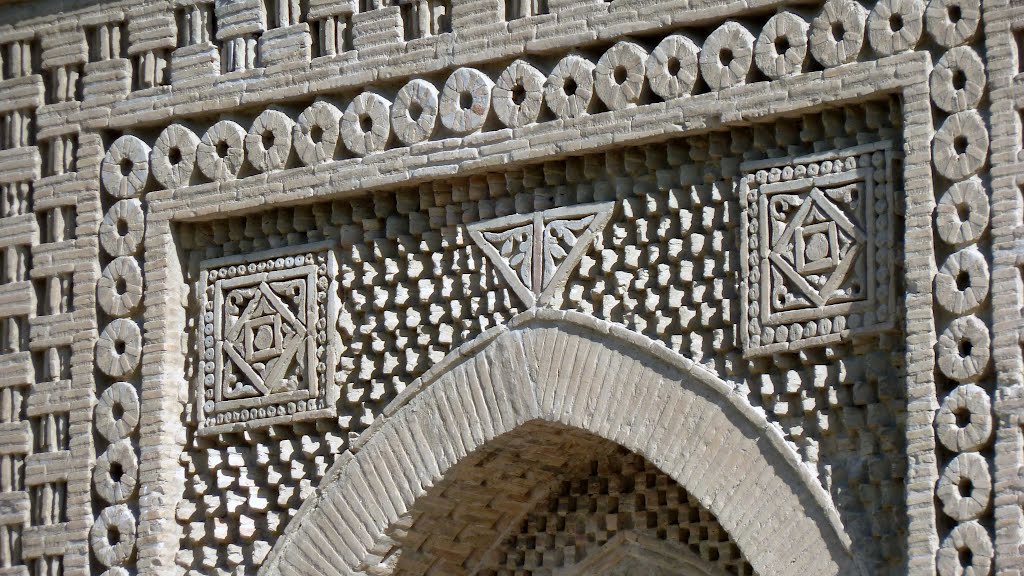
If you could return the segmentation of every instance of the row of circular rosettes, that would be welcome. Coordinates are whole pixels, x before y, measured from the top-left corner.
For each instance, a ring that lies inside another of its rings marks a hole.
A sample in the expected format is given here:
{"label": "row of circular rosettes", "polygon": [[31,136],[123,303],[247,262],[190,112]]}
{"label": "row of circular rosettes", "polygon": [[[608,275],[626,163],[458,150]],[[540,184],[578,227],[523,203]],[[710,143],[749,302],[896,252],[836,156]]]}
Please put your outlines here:
{"label": "row of circular rosettes", "polygon": [[[142,355],[142,333],[136,319],[140,315],[143,295],[143,276],[140,256],[145,230],[145,215],[141,200],[143,186],[125,187],[109,194],[113,199],[100,225],[98,233],[99,245],[109,260],[97,282],[97,304],[107,322],[101,329],[94,348],[94,365],[107,378],[97,379],[98,397],[94,415],[94,430],[108,444],[97,457],[93,472],[93,487],[96,498],[103,507],[95,519],[90,532],[90,546],[97,561],[108,568],[104,576],[126,576],[136,539],[136,518],[130,504],[137,495],[139,466],[135,441],[140,417],[140,402],[136,386]],[[102,382],[110,383],[104,389]]]}
{"label": "row of circular rosettes", "polygon": [[[142,354],[142,337],[138,324],[129,317],[141,301],[142,279],[139,263],[131,254],[115,257],[105,268],[97,285],[98,304],[105,312],[115,317],[102,330],[95,344],[95,365],[104,374],[114,380],[99,396],[94,415],[94,426],[97,433],[109,443],[97,458],[93,472],[94,493],[106,504],[95,520],[90,533],[90,544],[96,559],[110,570],[105,574],[125,576],[129,573],[121,566],[130,558],[135,546],[136,520],[129,504],[137,489],[138,465],[133,439],[140,417],[139,398],[133,383],[120,380],[137,374]],[[111,225],[106,221],[119,216],[118,207],[138,199],[126,199],[114,204],[104,221],[109,235],[116,236],[119,232],[116,222]]]}
{"label": "row of circular rosettes", "polygon": [[[188,186],[196,168],[212,182],[236,179],[246,159],[259,173],[284,169],[293,149],[300,163],[310,166],[334,160],[339,141],[356,157],[386,150],[393,137],[406,146],[425,141],[435,135],[439,124],[452,135],[466,135],[483,129],[491,111],[505,127],[518,128],[537,122],[544,106],[558,119],[573,119],[588,113],[596,95],[610,111],[639,105],[647,90],[666,100],[691,95],[701,77],[710,89],[719,90],[747,82],[754,65],[771,80],[802,72],[809,52],[821,66],[832,67],[855,61],[864,46],[865,35],[877,54],[886,55],[915,48],[926,26],[937,43],[955,47],[975,34],[979,10],[963,0],[932,0],[926,9],[921,0],[879,0],[870,13],[853,0],[830,0],[810,23],[793,12],[779,12],[767,20],[757,37],[744,25],[730,20],[717,28],[699,45],[689,35],[667,35],[650,54],[639,44],[621,40],[594,62],[573,53],[562,58],[547,75],[522,59],[513,62],[494,80],[475,68],[457,68],[440,89],[424,79],[413,79],[398,91],[393,102],[370,90],[355,97],[343,111],[328,102],[316,101],[294,120],[282,111],[268,110],[259,115],[247,131],[232,120],[223,120],[210,127],[201,138],[182,125],[170,125],[156,140],[152,149],[138,138],[124,137],[113,144],[103,164],[102,179],[107,192],[122,199],[139,193],[152,175],[165,189]],[[931,83],[943,109],[955,113],[976,105],[984,86],[984,68],[980,57],[968,48],[952,50],[937,64]]]}
{"label": "row of circular rosettes", "polygon": [[95,520],[90,535],[90,542],[94,555],[100,563],[119,573],[128,574],[118,567],[129,558],[134,548],[135,538],[135,517],[127,504],[136,492],[138,473],[138,462],[131,438],[137,427],[140,414],[138,397],[133,385],[126,382],[115,382],[100,395],[95,414],[95,430],[110,443],[97,458],[93,472],[93,485],[95,492],[106,505]]}
{"label": "row of circular rosettes", "polygon": [[[942,262],[934,278],[935,304],[955,317],[938,337],[936,353],[939,372],[960,384],[943,400],[935,421],[938,440],[947,449],[957,454],[943,470],[936,491],[944,513],[959,523],[944,541],[938,557],[938,572],[943,576],[957,574],[971,566],[979,574],[990,573],[992,545],[985,528],[978,521],[991,505],[992,485],[986,459],[978,453],[989,444],[993,431],[990,397],[977,383],[986,376],[991,361],[989,329],[976,314],[983,309],[990,292],[990,274],[987,261],[976,245],[990,224],[989,198],[978,175],[987,162],[990,139],[984,120],[976,109],[985,92],[986,78],[982,59],[972,47],[959,45],[974,35],[977,4],[950,3],[972,19],[951,42],[938,42],[949,49],[937,61],[930,78],[930,96],[936,108],[950,114],[932,136],[932,161],[936,174],[953,183],[940,195],[935,211],[935,231],[942,242],[957,250]],[[959,551],[969,548],[975,553],[968,566],[961,566]]]}
{"label": "row of circular rosettes", "polygon": [[142,354],[142,336],[138,325],[130,316],[138,312],[142,297],[143,276],[136,255],[140,247],[144,230],[144,215],[138,198],[125,198],[113,204],[105,216],[99,232],[100,245],[113,259],[105,266],[97,285],[97,303],[104,312],[113,318],[101,331],[95,344],[95,366],[113,381],[99,396],[94,415],[94,428],[109,444],[97,458],[93,472],[94,493],[106,504],[95,520],[90,533],[90,544],[96,559],[109,569],[105,574],[113,576],[128,576],[124,567],[135,547],[136,520],[129,504],[137,489],[138,463],[133,441],[140,417],[139,399],[134,383],[121,381],[137,374]]}
{"label": "row of circular rosettes", "polygon": [[935,493],[941,503],[942,512],[958,523],[943,540],[938,553],[937,569],[940,576],[951,576],[968,573],[990,575],[994,550],[989,533],[980,521],[992,505],[993,487],[988,462],[981,452],[989,446],[994,430],[991,401],[988,392],[977,383],[986,375],[990,362],[990,336],[986,323],[972,312],[981,308],[988,296],[990,281],[986,259],[976,247],[968,246],[948,257],[935,276],[936,302],[946,311],[958,315],[937,338],[937,362],[940,373],[959,383],[942,401],[934,422],[939,444],[956,454],[942,469]]}
{"label": "row of circular rosettes", "polygon": [[985,71],[980,56],[969,46],[944,46],[950,49],[940,57],[930,80],[930,97],[937,108],[950,114],[932,140],[932,160],[936,173],[947,179],[935,210],[935,230],[940,241],[956,250],[942,262],[933,280],[936,306],[955,317],[937,338],[937,366],[941,373],[958,384],[943,400],[934,421],[938,443],[956,455],[943,467],[935,491],[943,513],[957,523],[940,544],[935,566],[940,576],[975,574],[981,576],[991,573],[994,551],[989,532],[982,522],[993,501],[993,486],[988,462],[981,452],[989,446],[995,429],[989,393],[977,383],[986,375],[990,362],[990,331],[979,315],[989,298],[991,282],[987,259],[977,246],[989,224],[989,198],[977,174],[987,162],[990,139],[981,115],[975,110],[985,93]]}

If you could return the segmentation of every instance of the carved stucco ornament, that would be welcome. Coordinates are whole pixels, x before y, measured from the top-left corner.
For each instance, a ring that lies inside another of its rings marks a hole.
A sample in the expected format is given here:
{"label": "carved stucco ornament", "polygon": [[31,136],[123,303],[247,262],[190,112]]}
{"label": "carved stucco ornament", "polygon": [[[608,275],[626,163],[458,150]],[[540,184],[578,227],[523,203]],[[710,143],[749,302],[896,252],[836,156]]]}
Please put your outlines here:
{"label": "carved stucco ornament", "polygon": [[808,157],[746,163],[742,168],[747,175],[738,186],[743,212],[741,221],[742,315],[741,337],[747,357],[794,351],[834,344],[859,334],[888,330],[895,326],[894,220],[891,170],[895,155],[888,143],[819,154]]}
{"label": "carved stucco ornament", "polygon": [[594,240],[610,219],[614,203],[606,203],[558,208],[526,214],[507,216],[468,226],[471,238],[479,246],[511,288],[527,307],[546,304],[561,291],[570,273],[579,263],[583,255],[592,247]]}
{"label": "carved stucco ornament", "polygon": [[337,313],[336,264],[330,241],[202,261],[200,276],[201,301],[198,374],[200,434],[249,429],[286,421],[291,422],[334,415],[338,391],[332,384],[335,346],[329,344]]}

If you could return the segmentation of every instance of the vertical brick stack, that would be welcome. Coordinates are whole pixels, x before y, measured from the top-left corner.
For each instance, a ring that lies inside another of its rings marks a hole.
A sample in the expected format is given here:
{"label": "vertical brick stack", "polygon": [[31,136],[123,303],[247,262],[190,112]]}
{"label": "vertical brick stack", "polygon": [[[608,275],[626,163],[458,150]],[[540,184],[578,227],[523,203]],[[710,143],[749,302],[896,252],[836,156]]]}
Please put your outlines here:
{"label": "vertical brick stack", "polygon": [[0,316],[0,405],[0,427],[3,431],[0,453],[0,478],[3,513],[0,517],[0,574],[26,576],[35,560],[23,554],[24,534],[38,517],[31,498],[37,493],[27,475],[27,467],[39,457],[27,409],[31,386],[36,382],[36,372],[29,346],[29,319],[36,316],[36,301],[30,278],[32,247],[39,239],[38,224],[31,208],[31,183],[40,177],[40,156],[33,142],[35,110],[42,102],[42,80],[33,68],[33,52],[38,48],[32,35],[21,33],[0,38],[0,89],[7,95],[0,104],[0,202],[2,261],[0,268],[2,312]]}
{"label": "vertical brick stack", "polygon": [[80,229],[90,225],[91,191],[95,186],[95,177],[89,178],[88,163],[80,161],[90,139],[82,137],[79,116],[83,94],[82,73],[87,57],[83,32],[73,26],[55,26],[55,34],[39,38],[30,29],[6,33],[2,41],[3,134],[0,138],[0,176],[3,201],[3,363],[2,418],[5,425],[3,479],[4,507],[0,565],[5,573],[54,576],[89,572],[87,530],[91,523],[90,430],[93,328],[92,296],[95,279],[95,242],[80,237]]}
{"label": "vertical brick stack", "polygon": [[1011,2],[983,2],[983,36],[989,95],[990,159],[992,282],[991,296],[993,362],[995,385],[993,404],[995,420],[993,482],[995,570],[997,574],[1020,574],[1024,563],[1024,420],[1024,308],[1021,303],[1024,296],[1024,150],[1024,100],[1020,88],[1024,75],[1024,6]]}

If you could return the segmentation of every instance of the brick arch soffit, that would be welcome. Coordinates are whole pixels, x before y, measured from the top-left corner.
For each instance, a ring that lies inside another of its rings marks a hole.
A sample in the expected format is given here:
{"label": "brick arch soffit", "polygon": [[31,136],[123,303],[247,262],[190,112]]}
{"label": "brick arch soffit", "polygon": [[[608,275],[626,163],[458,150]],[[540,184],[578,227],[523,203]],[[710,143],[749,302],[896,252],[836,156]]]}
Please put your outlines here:
{"label": "brick arch soffit", "polygon": [[[306,500],[270,553],[259,576],[347,576],[363,569],[376,541],[460,460],[493,439],[534,419],[558,423],[607,439],[645,457],[672,478],[717,517],[758,573],[780,576],[867,575],[851,550],[852,544],[826,491],[784,440],[782,434],[716,375],[655,341],[607,322],[579,313],[534,308],[468,342],[416,380],[386,408],[383,415],[331,466],[313,497]],[[395,486],[389,495],[369,487]]]}

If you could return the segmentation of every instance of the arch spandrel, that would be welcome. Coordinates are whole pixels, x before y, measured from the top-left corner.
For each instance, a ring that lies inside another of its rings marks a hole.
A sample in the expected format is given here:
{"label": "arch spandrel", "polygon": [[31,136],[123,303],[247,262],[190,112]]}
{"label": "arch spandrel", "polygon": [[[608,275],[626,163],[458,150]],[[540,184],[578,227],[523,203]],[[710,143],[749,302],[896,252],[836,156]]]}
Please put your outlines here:
{"label": "arch spandrel", "polygon": [[356,574],[379,549],[378,539],[457,463],[500,436],[534,420],[556,423],[610,440],[649,459],[715,515],[760,575],[861,574],[850,551],[850,542],[825,491],[792,454],[777,431],[712,374],[645,338],[581,316],[560,314],[553,318],[524,317],[467,345],[405,392],[349,453],[338,459],[313,498],[307,501],[274,548],[261,575]]}

